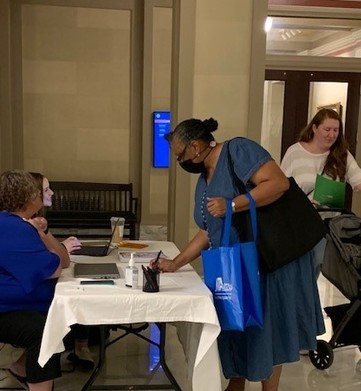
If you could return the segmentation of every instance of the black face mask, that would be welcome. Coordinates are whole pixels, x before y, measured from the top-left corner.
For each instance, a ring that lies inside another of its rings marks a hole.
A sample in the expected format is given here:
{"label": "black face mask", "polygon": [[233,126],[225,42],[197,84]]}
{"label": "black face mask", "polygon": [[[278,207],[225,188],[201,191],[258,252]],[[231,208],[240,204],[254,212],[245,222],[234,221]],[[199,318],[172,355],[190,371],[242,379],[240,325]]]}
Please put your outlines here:
{"label": "black face mask", "polygon": [[190,173],[197,174],[206,172],[206,167],[205,169],[204,161],[196,163],[193,162],[191,158],[187,160],[180,163],[179,164],[184,170]]}
{"label": "black face mask", "polygon": [[[195,174],[206,173],[206,168],[204,162],[206,158],[210,153],[213,147],[213,145],[209,150],[208,152],[201,162],[195,163],[192,161],[196,158],[190,159],[189,159],[178,164],[187,172]],[[201,154],[207,149],[210,147],[208,147],[202,151],[197,157]]]}

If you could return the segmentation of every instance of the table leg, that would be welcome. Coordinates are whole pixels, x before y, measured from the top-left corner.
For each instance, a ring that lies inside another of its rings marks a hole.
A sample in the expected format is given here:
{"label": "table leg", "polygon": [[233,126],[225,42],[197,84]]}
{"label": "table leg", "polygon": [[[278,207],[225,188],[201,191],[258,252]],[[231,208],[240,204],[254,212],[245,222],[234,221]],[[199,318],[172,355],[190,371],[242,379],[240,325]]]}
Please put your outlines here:
{"label": "table leg", "polygon": [[82,391],[97,390],[163,390],[161,389],[169,390],[182,391],[176,380],[172,374],[166,363],[165,356],[166,327],[166,323],[156,323],[160,331],[159,344],[153,341],[136,332],[132,332],[132,333],[145,340],[156,345],[159,349],[159,363],[162,367],[165,374],[169,380],[170,384],[124,385],[93,385],[93,384],[104,364],[106,347],[112,343],[106,345],[105,340],[105,334],[107,326],[99,326],[100,335],[99,350],[99,359],[97,364],[91,375],[85,385],[83,386]]}
{"label": "table leg", "polygon": [[86,391],[91,389],[91,386],[96,379],[105,362],[105,336],[106,326],[102,325],[99,328],[100,339],[99,340],[99,355],[98,362],[91,375],[85,385],[83,386],[82,391]]}
{"label": "table leg", "polygon": [[160,334],[159,348],[160,354],[160,363],[164,371],[164,372],[176,391],[181,391],[181,389],[178,384],[176,380],[169,369],[166,363],[165,356],[165,352],[166,330],[166,323],[157,323],[158,328],[159,326]]}

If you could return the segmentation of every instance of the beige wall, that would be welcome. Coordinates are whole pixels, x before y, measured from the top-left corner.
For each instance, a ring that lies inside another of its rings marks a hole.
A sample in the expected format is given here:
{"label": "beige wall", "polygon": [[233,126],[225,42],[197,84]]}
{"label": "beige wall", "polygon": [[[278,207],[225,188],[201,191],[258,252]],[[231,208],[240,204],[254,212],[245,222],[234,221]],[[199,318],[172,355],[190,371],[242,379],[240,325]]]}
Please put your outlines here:
{"label": "beige wall", "polygon": [[[219,127],[214,135],[217,141],[223,141],[232,137],[247,135],[248,111],[248,96],[250,76],[251,37],[252,27],[252,0],[245,0],[241,2],[237,0],[227,0],[227,6],[222,5],[216,0],[199,0],[197,3],[196,16],[194,89],[193,116],[202,119],[212,117],[218,121]],[[193,207],[190,211],[191,228],[190,238],[196,233],[198,228],[193,221]],[[192,175],[190,204],[193,205],[193,195],[198,176]]]}
{"label": "beige wall", "polygon": [[152,163],[153,156],[152,143],[152,112],[162,110],[166,111],[170,110],[171,100],[171,73],[172,39],[172,10],[170,1],[153,0],[146,3],[145,12],[145,73],[144,71],[145,88],[143,113],[144,117],[143,138],[143,145],[147,145],[143,152],[143,159],[142,198],[144,200],[142,204],[142,219],[145,224],[159,224],[166,225],[167,221],[168,201],[168,189],[169,169],[164,168],[153,168]]}
{"label": "beige wall", "polygon": [[236,135],[246,135],[248,118],[248,96],[250,76],[251,39],[252,25],[252,0],[227,0],[226,5],[216,0],[198,0],[197,5],[196,36],[194,82],[194,115],[199,118],[207,118],[211,116],[219,121],[219,129],[215,135],[220,141]]}
{"label": "beige wall", "polygon": [[11,108],[11,76],[10,51],[10,13],[8,0],[0,0],[0,167],[1,171],[7,170],[13,168],[12,162],[14,141],[13,140]]}
{"label": "beige wall", "polygon": [[24,5],[22,9],[23,57],[23,99],[24,169],[43,172],[52,180],[76,180],[114,182],[129,182],[130,96],[130,33],[131,13],[127,10],[108,10],[74,7],[61,7],[42,5]]}
{"label": "beige wall", "polygon": [[203,118],[213,116],[220,122],[217,138],[221,140],[237,135],[256,134],[260,128],[264,72],[264,54],[261,49],[265,43],[262,25],[267,12],[267,0],[258,0],[256,8],[253,0],[228,0],[221,2],[214,0],[147,0],[143,2],[136,0],[0,0],[1,13],[0,64],[0,93],[1,169],[19,167],[42,171],[52,179],[70,179],[102,181],[131,181],[136,184],[136,195],[140,196],[143,224],[168,223],[169,236],[181,249],[195,232],[193,221],[193,194],[195,178],[180,170],[173,162],[169,171],[151,169],[151,115],[153,110],[171,108],[173,125],[183,119],[195,116]]}
{"label": "beige wall", "polygon": [[[254,9],[254,0],[229,0],[222,2],[215,0],[196,0],[194,27],[195,29],[194,38],[190,41],[186,31],[191,28],[192,14],[191,2],[182,1],[179,10],[185,16],[180,22],[180,45],[178,62],[179,66],[176,94],[189,103],[185,108],[178,102],[182,112],[177,117],[177,122],[190,117],[204,118],[213,117],[219,121],[219,128],[215,134],[216,139],[220,141],[239,135],[248,135],[250,122],[249,113],[255,111],[261,112],[264,74],[264,56],[262,52],[252,51],[253,40],[261,41],[260,46],[265,45],[265,38],[262,21],[264,22],[267,12],[267,2],[257,2],[258,10]],[[174,221],[174,227],[169,220],[169,225],[173,228],[170,233],[172,238],[180,248],[184,247],[188,241],[198,231],[193,221],[194,189],[197,177],[187,174],[183,175],[179,167],[175,167],[172,174],[176,179],[171,181],[172,186],[176,187],[175,197],[180,201],[174,205],[175,213],[169,217]],[[251,68],[255,61],[261,71],[252,76]],[[185,72],[194,66],[194,75],[191,82]],[[261,115],[252,119],[261,130]],[[254,107],[254,102],[249,99],[250,89],[256,100],[258,107]],[[184,224],[189,226],[188,235],[184,236]],[[199,259],[195,264],[196,269],[202,271]],[[193,56],[193,63],[187,58]],[[181,201],[180,192],[184,195]]]}
{"label": "beige wall", "polygon": [[[139,197],[144,224],[165,224],[167,219],[169,171],[152,168],[152,110],[170,110],[171,45],[172,37],[172,0],[148,0],[144,2],[133,0],[104,1],[76,0],[71,1],[23,0],[1,1],[0,5],[8,12],[2,13],[5,43],[1,49],[6,55],[9,49],[14,49],[9,58],[3,58],[2,69],[6,66],[5,59],[12,62],[12,71],[15,76],[10,89],[15,98],[9,114],[2,116],[3,130],[0,137],[10,145],[14,144],[13,155],[10,147],[4,148],[2,159],[9,168],[18,167],[45,173],[52,180],[68,180],[118,182],[133,182],[135,186],[135,195]],[[4,32],[11,18],[12,22],[10,39]],[[7,91],[3,82],[2,96],[11,104],[11,96],[6,96]],[[12,118],[14,122],[9,135],[5,130],[10,128],[5,121]],[[10,82],[10,76],[3,80]]]}

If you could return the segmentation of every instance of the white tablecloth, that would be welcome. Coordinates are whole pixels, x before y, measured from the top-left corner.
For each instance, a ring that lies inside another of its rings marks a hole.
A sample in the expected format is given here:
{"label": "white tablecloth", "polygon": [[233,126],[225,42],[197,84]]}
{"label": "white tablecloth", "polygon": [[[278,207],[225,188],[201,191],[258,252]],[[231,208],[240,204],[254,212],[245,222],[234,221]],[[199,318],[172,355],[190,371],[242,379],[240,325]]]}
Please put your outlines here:
{"label": "white tablecloth", "polygon": [[[140,289],[133,289],[125,287],[124,275],[127,263],[119,263],[117,248],[106,257],[98,258],[82,256],[71,257],[76,262],[112,262],[117,261],[121,274],[121,279],[115,280],[117,285],[109,286],[79,285],[79,279],[73,278],[73,267],[64,270],[56,288],[55,296],[50,308],[45,327],[39,358],[39,364],[43,366],[53,353],[64,351],[62,340],[69,331],[71,325],[76,323],[88,325],[107,324],[123,324],[143,322],[176,322],[179,337],[185,351],[189,374],[192,378],[193,391],[221,391],[221,378],[216,339],[220,331],[220,327],[213,303],[211,294],[198,275],[191,266],[186,266],[175,273],[161,273],[160,278],[160,293],[145,293]],[[173,258],[178,252],[177,246],[170,242],[141,241],[149,246],[144,251],[157,251],[161,249],[168,257]],[[140,287],[142,281],[140,264],[138,264],[140,277]]]}

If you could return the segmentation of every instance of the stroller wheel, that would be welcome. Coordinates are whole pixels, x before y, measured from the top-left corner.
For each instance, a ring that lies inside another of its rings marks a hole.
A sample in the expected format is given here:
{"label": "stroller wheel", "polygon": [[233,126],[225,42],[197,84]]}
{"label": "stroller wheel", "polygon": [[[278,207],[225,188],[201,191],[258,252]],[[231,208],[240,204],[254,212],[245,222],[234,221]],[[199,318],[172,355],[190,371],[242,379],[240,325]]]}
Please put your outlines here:
{"label": "stroller wheel", "polygon": [[328,368],[332,365],[334,357],[334,354],[331,345],[327,342],[323,340],[318,340],[317,343],[317,350],[310,350],[309,352],[309,356],[312,363],[317,369],[319,369],[323,370]]}

